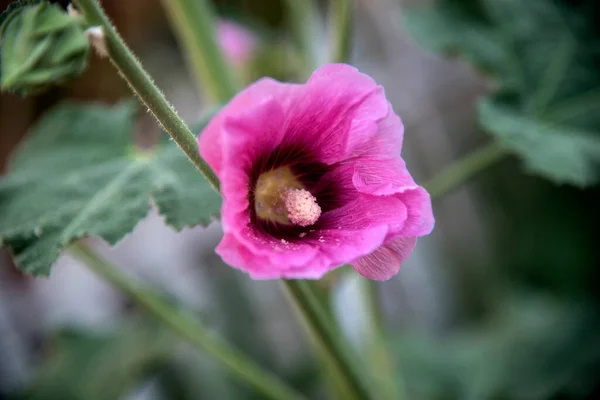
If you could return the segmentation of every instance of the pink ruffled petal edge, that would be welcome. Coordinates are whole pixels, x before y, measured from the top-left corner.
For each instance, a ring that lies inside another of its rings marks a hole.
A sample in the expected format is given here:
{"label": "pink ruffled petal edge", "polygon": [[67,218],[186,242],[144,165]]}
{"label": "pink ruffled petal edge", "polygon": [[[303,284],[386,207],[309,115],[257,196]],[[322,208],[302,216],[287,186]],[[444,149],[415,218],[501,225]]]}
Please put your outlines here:
{"label": "pink ruffled petal edge", "polygon": [[433,213],[431,199],[429,193],[421,186],[401,192],[394,196],[401,199],[407,209],[407,218],[403,228],[400,232],[403,237],[420,236],[424,236],[431,233],[435,224],[435,219]]}
{"label": "pink ruffled petal edge", "polygon": [[402,237],[382,246],[369,255],[362,257],[351,263],[354,269],[362,276],[369,279],[381,281],[389,280],[398,273],[401,263],[408,258],[416,244],[416,237]]}

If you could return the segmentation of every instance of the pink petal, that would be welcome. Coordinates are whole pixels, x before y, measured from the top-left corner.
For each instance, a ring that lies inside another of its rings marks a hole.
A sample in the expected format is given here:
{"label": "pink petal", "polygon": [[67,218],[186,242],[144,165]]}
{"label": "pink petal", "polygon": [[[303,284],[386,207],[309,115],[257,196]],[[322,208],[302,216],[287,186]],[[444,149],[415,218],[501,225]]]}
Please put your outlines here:
{"label": "pink petal", "polygon": [[377,130],[376,135],[372,136],[367,142],[362,143],[353,150],[349,157],[367,157],[371,159],[387,159],[399,157],[402,147],[404,131],[404,127],[401,120],[395,113],[391,105],[387,103],[385,108],[386,112],[385,116],[377,121]]}
{"label": "pink petal", "polygon": [[401,200],[392,196],[374,196],[361,194],[354,200],[343,206],[325,213],[321,216],[320,225],[324,226],[330,229],[355,230],[357,231],[379,226],[387,226],[390,231],[397,232],[403,228],[407,217],[407,208]]}
{"label": "pink petal", "polygon": [[391,196],[400,200],[405,206],[407,210],[407,218],[403,228],[399,233],[403,236],[423,236],[429,234],[434,226],[434,220],[430,196],[426,190],[415,183],[407,169],[403,160],[399,156],[394,159],[373,160],[366,157],[359,157],[355,164],[352,179],[353,186],[360,192],[378,196]]}
{"label": "pink petal", "polygon": [[313,239],[313,245],[319,247],[319,252],[321,256],[326,258],[330,266],[330,270],[335,268],[352,260],[374,251],[382,245],[388,233],[388,228],[384,225],[380,225],[364,229],[356,230],[340,230],[334,229],[317,231],[318,239]]}
{"label": "pink petal", "polygon": [[277,265],[276,269],[285,270],[290,268],[301,267],[308,265],[314,260],[318,253],[318,248],[305,241],[290,242],[272,237],[257,231],[248,226],[240,230],[233,233],[237,240],[247,249],[253,254],[262,257],[266,257],[271,264]]}
{"label": "pink petal", "polygon": [[390,195],[403,192],[409,189],[414,189],[418,187],[410,175],[403,160],[398,156],[396,158],[383,160],[371,160],[365,157],[356,162],[352,179],[355,187],[359,192],[366,193],[379,196],[384,195]]}
{"label": "pink petal", "polygon": [[282,141],[284,132],[282,128],[285,117],[281,104],[274,97],[268,97],[260,102],[249,107],[242,112],[234,116],[230,116],[225,119],[221,128],[224,150],[224,160],[228,168],[251,170],[257,159],[262,155],[271,153]]}
{"label": "pink petal", "polygon": [[400,234],[403,236],[421,236],[428,235],[433,229],[435,221],[432,209],[431,200],[428,192],[422,186],[394,195],[398,198],[407,206],[407,218],[403,228]]}
{"label": "pink petal", "polygon": [[351,263],[355,270],[361,275],[369,279],[381,281],[388,280],[398,273],[401,263],[409,256],[416,244],[416,237],[401,237],[379,248],[374,252]]}
{"label": "pink petal", "polygon": [[248,209],[248,188],[250,184],[250,175],[253,165],[261,155],[270,152],[279,145],[282,139],[283,132],[281,128],[284,118],[284,114],[279,102],[272,98],[267,98],[240,113],[235,116],[226,117],[221,128],[221,139],[223,146],[223,165],[221,169],[221,191],[223,198],[222,220],[225,231],[230,229],[239,230],[249,222]]}
{"label": "pink petal", "polygon": [[290,109],[286,123],[286,141],[292,144],[300,144],[313,150],[319,161],[329,164],[342,160],[358,146],[367,142],[377,134],[377,122],[387,116],[388,106],[382,88],[366,75],[359,73],[357,69],[344,64],[329,64],[315,71],[298,96],[297,101]]}
{"label": "pink petal", "polygon": [[248,87],[237,95],[226,105],[212,119],[199,136],[198,141],[201,156],[205,159],[218,176],[220,176],[223,160],[222,125],[225,119],[229,116],[234,116],[261,102],[270,97],[275,98],[285,111],[294,100],[295,92],[303,86],[301,85],[282,83],[269,78],[263,78]]}
{"label": "pink petal", "polygon": [[216,250],[226,263],[250,274],[253,279],[276,279],[280,278],[319,279],[327,273],[350,260],[370,253],[380,247],[387,234],[387,229],[384,225],[359,231],[325,230],[316,232],[315,239],[293,243],[284,242],[257,234],[253,238],[251,230],[247,230],[243,238],[227,232]]}
{"label": "pink petal", "polygon": [[354,172],[354,165],[351,163],[341,163],[334,166],[330,171],[323,175],[317,184],[313,189],[315,193],[319,193],[335,187],[337,204],[346,204],[356,199],[360,195],[356,190],[352,181],[352,176]]}
{"label": "pink petal", "polygon": [[391,231],[401,229],[406,218],[406,210],[401,201],[392,197],[375,197],[364,195],[355,201],[339,209],[333,210],[324,224],[332,228],[310,232],[305,239],[292,242],[277,239],[256,231],[247,225],[240,229],[226,229],[225,238],[216,250],[228,264],[248,272],[255,278],[265,279],[270,278],[295,278],[316,279],[340,265],[370,253],[374,251],[382,245]]}
{"label": "pink petal", "polygon": [[219,254],[227,264],[246,272],[254,279],[269,279],[290,278],[319,279],[330,269],[328,265],[324,263],[328,260],[322,258],[314,260],[306,265],[302,263],[299,265],[294,265],[293,255],[288,254],[288,264],[273,263],[268,253],[264,254],[257,254],[253,252],[247,247],[237,238],[230,234],[226,233],[216,249],[217,254]]}

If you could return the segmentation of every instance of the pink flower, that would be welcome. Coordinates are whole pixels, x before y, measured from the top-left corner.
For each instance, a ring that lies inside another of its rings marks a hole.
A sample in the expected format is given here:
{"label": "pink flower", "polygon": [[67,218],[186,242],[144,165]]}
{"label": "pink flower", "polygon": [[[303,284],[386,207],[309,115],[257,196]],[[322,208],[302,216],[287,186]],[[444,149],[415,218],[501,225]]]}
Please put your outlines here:
{"label": "pink flower", "polygon": [[264,78],[242,91],[212,119],[199,138],[200,152],[220,178],[223,198],[222,217],[224,236],[216,250],[225,262],[250,274],[253,279],[298,278],[317,279],[338,266],[349,262],[362,276],[377,280],[386,280],[394,276],[415,245],[416,237],[430,234],[434,224],[429,194],[413,181],[400,154],[403,137],[403,124],[385,97],[383,89],[369,77],[344,64],[331,64],[318,69],[305,84],[287,84]]}
{"label": "pink flower", "polygon": [[241,26],[232,22],[221,20],[217,26],[217,35],[218,41],[227,59],[235,65],[240,66],[246,63],[250,58],[256,46],[256,41],[254,36],[247,30]]}

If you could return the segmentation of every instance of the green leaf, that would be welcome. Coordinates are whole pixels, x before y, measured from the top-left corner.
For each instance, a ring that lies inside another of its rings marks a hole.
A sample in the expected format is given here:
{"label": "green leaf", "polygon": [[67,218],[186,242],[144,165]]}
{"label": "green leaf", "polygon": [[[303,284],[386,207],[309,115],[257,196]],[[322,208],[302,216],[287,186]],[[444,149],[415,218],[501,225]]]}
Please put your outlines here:
{"label": "green leaf", "polygon": [[530,170],[556,182],[583,186],[597,183],[600,179],[600,112],[600,36],[594,24],[600,14],[600,3],[594,0],[583,0],[576,2],[556,0],[441,0],[431,7],[406,11],[405,17],[407,28],[419,42],[430,49],[448,54],[457,54],[495,80],[496,93],[483,100],[479,107],[479,120],[482,126],[523,159]]}
{"label": "green leaf", "polygon": [[524,159],[526,167],[532,171],[539,173],[557,182],[567,182],[583,186],[591,182],[597,182],[600,172],[600,139],[597,132],[589,131],[569,125],[559,125],[521,113],[511,102],[505,102],[499,97],[488,97],[479,102],[479,117],[481,125],[487,130],[495,133],[506,147],[517,153],[527,155]]}
{"label": "green leaf", "polygon": [[67,400],[111,400],[124,398],[129,390],[155,369],[166,364],[171,358],[176,342],[173,337],[157,326],[141,319],[122,325],[116,331],[104,333],[94,333],[72,328],[62,330],[50,343],[48,357],[41,365],[23,397],[32,400],[62,399]]}
{"label": "green leaf", "polygon": [[218,213],[220,206],[220,197],[174,143],[165,139],[149,152],[136,149],[132,140],[134,107],[129,104],[111,108],[95,105],[89,106],[66,103],[56,108],[39,121],[12,160],[11,171],[0,183],[0,245],[6,246],[13,252],[17,266],[25,272],[35,275],[47,275],[60,253],[74,241],[85,236],[98,236],[113,245],[131,231],[141,219],[146,217],[152,199],[167,223],[178,230],[186,226],[209,223]]}
{"label": "green leaf", "polygon": [[19,1],[11,5],[0,17],[0,60],[2,67],[0,78],[0,87],[4,90],[13,91],[23,95],[38,92],[53,84],[61,83],[82,73],[88,65],[90,45],[85,33],[77,20],[69,16],[60,6],[43,1]]}

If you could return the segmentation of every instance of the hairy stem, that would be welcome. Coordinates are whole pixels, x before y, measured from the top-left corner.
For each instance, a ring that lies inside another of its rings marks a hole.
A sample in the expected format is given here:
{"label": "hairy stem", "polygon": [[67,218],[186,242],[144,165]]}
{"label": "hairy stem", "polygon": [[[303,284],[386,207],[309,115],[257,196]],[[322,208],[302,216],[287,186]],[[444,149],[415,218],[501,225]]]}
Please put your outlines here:
{"label": "hairy stem", "polygon": [[[90,25],[98,25],[103,28],[110,59],[137,94],[186,154],[217,190],[219,186],[218,179],[199,155],[195,138],[186,125],[179,117],[138,61],[112,26],[97,0],[74,0]],[[122,289],[173,329],[224,362],[234,372],[271,394],[273,398],[290,398],[290,392],[280,385],[275,385],[273,380],[267,381],[267,377],[257,372],[251,363],[221,343],[213,343],[207,342],[206,336],[198,334],[197,326],[191,324],[190,320],[173,315],[166,305],[138,290],[120,275],[116,269],[110,267],[93,255],[80,249],[78,255],[92,263],[96,271]],[[286,282],[290,293],[316,334],[316,338],[330,355],[340,373],[345,379],[345,384],[349,386],[356,399],[365,400],[369,398],[359,379],[359,375],[355,370],[339,340],[339,336],[330,325],[330,321],[305,282]],[[287,0],[301,11],[307,7],[306,0]],[[310,41],[305,39],[304,46],[310,46]],[[305,30],[303,37],[307,37],[310,32]]]}
{"label": "hairy stem", "polygon": [[181,119],[160,90],[122,39],[110,22],[97,0],[75,0],[76,5],[82,12],[85,18],[90,25],[102,27],[109,56],[111,61],[116,67],[132,89],[148,108],[165,130],[173,139],[196,167],[206,178],[215,189],[219,192],[219,180],[205,161],[200,157],[195,136],[189,129],[185,122]]}
{"label": "hairy stem", "polygon": [[332,46],[332,53],[331,58],[332,62],[341,63],[347,63],[350,59],[352,47],[353,21],[355,2],[354,0],[332,0],[331,5],[331,20],[332,38],[331,42]]}
{"label": "hairy stem", "polygon": [[444,169],[441,173],[426,183],[424,186],[428,191],[432,199],[438,198],[457,188],[479,173],[494,165],[511,153],[498,142],[491,142],[491,143],[479,149],[456,161],[448,167]]}
{"label": "hairy stem", "polygon": [[344,383],[348,388],[347,392],[353,394],[353,399],[362,400],[366,400],[370,399],[369,393],[362,380],[353,360],[349,355],[349,351],[342,341],[341,335],[333,324],[332,319],[322,307],[311,287],[309,282],[302,280],[284,280],[282,281],[287,293],[301,315],[304,321],[316,340],[319,347],[326,355],[331,364],[336,370],[337,376],[344,377]]}
{"label": "hairy stem", "polygon": [[172,26],[182,45],[185,54],[195,73],[200,89],[205,91],[209,98],[218,103],[224,103],[235,95],[237,86],[235,75],[225,59],[215,38],[215,29],[213,21],[213,11],[210,3],[206,0],[162,0],[163,6],[167,12]]}
{"label": "hairy stem", "polygon": [[121,291],[168,327],[195,347],[204,352],[223,364],[231,374],[251,385],[270,399],[279,400],[300,400],[305,398],[286,385],[273,375],[263,370],[242,354],[222,341],[213,336],[188,313],[183,312],[170,304],[153,291],[140,285],[122,273],[121,269],[111,264],[86,245],[79,243],[71,247],[71,252],[95,273]]}

